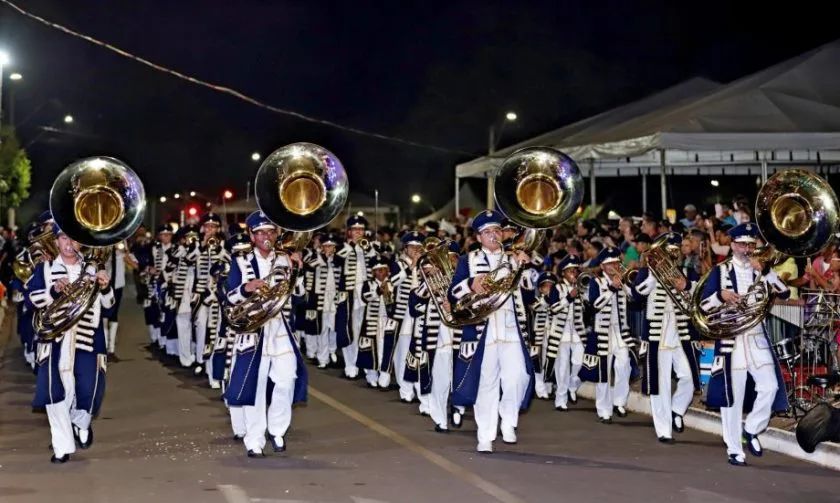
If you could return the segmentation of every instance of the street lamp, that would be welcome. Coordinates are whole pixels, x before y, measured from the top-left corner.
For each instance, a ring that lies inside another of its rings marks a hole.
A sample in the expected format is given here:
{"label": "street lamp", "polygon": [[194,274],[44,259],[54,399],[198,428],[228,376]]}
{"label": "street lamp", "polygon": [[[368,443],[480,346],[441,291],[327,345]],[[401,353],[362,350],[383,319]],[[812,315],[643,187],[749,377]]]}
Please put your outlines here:
{"label": "street lamp", "polygon": [[189,197],[194,197],[196,196],[196,192],[194,191],[190,191],[189,195],[191,196]]}
{"label": "street lamp", "polygon": [[64,117],[64,121],[66,124],[70,124],[74,122],[74,119],[72,115],[67,115]]}
{"label": "street lamp", "polygon": [[15,72],[16,73],[12,73],[9,77],[9,79],[15,81],[22,80],[23,76],[19,73]]}
{"label": "street lamp", "polygon": [[261,159],[261,155],[257,152],[255,152],[251,154],[251,157],[252,161],[257,162]]}
{"label": "street lamp", "polygon": [[234,196],[233,195],[232,191],[228,190],[225,190],[223,194],[223,198],[226,200],[230,199]]}
{"label": "street lamp", "polygon": [[421,200],[421,196],[417,194],[415,194],[411,196],[411,201],[416,204],[420,202]]}
{"label": "street lamp", "polygon": [[165,203],[167,200],[168,199],[164,196],[161,196],[160,199],[159,199],[161,203]]}
{"label": "street lamp", "polygon": [[175,193],[173,197],[176,199],[179,199],[180,198],[180,194],[179,193]]}
{"label": "street lamp", "polygon": [[719,185],[719,181],[715,179],[712,179],[711,181],[711,185],[714,187],[718,187]]}
{"label": "street lamp", "polygon": [[518,117],[516,113],[511,111],[508,111],[506,115],[506,120],[509,121],[513,122],[513,121],[517,120]]}

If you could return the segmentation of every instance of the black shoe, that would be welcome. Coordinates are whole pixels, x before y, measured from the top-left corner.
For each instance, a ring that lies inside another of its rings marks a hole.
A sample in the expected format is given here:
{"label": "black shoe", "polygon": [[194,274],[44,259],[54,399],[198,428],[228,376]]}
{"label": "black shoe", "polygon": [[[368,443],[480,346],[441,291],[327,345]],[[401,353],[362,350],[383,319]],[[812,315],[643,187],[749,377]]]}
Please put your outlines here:
{"label": "black shoe", "polygon": [[668,437],[659,437],[658,440],[660,443],[669,444],[674,444],[675,442],[676,441],[672,438]]}
{"label": "black shoe", "polygon": [[234,434],[232,438],[233,438],[234,441],[240,441],[244,439],[244,435],[242,435]]}
{"label": "black shoe", "polygon": [[577,404],[578,400],[577,397],[576,392],[569,391],[568,393],[569,397],[569,402],[572,404]]}
{"label": "black shoe", "polygon": [[684,433],[684,423],[683,416],[672,412],[672,427],[675,432],[680,433]]}
{"label": "black shoe", "polygon": [[272,445],[274,452],[278,453],[286,451],[286,446],[284,437],[280,437],[281,443],[282,444],[278,444],[275,436],[269,435],[269,439]]}
{"label": "black shoe", "polygon": [[742,434],[742,444],[746,444],[747,448],[752,455],[756,457],[761,457],[763,454],[763,450],[760,442],[757,435],[755,435],[748,433],[744,430]]}
{"label": "black shoe", "polygon": [[81,430],[77,426],[73,425],[73,431],[74,437],[78,446],[82,449],[88,449],[92,445],[93,439],[93,433],[92,426],[89,426],[88,431],[88,437],[86,442],[82,442],[80,436]]}
{"label": "black shoe", "polygon": [[625,418],[627,415],[626,409],[623,407],[614,406],[614,411],[617,416],[621,418]]}
{"label": "black shoe", "polygon": [[568,407],[560,406],[555,406],[555,411],[564,412],[569,410]]}
{"label": "black shoe", "polygon": [[435,427],[435,432],[440,433],[448,433],[449,431],[450,430],[441,427],[440,425],[436,424]]}
{"label": "black shoe", "polygon": [[457,409],[453,409],[451,413],[451,417],[450,417],[453,428],[459,428],[462,426],[463,418],[463,414],[459,411]]}
{"label": "black shoe", "polygon": [[70,460],[70,456],[69,454],[65,454],[65,455],[61,457],[57,457],[53,454],[50,461],[54,464],[61,464],[65,463]]}
{"label": "black shoe", "polygon": [[739,460],[737,455],[731,453],[728,457],[728,462],[730,465],[737,466],[745,466],[747,465],[745,461],[746,460]]}
{"label": "black shoe", "polygon": [[613,422],[611,418],[600,418],[600,422],[603,424],[612,424]]}
{"label": "black shoe", "polygon": [[248,450],[247,451],[247,456],[250,458],[263,458],[265,457],[264,453],[260,451]]}

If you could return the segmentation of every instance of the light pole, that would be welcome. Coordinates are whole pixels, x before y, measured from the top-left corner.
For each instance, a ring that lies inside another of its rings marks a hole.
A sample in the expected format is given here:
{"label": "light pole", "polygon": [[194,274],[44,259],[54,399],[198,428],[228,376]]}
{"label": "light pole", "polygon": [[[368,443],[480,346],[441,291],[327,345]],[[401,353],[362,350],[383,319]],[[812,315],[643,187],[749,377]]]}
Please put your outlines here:
{"label": "light pole", "polygon": [[4,80],[3,73],[3,67],[9,65],[10,59],[9,54],[3,51],[0,51],[0,124],[2,124],[3,116],[3,109],[2,105],[3,101],[2,99],[3,81]]}
{"label": "light pole", "polygon": [[[9,124],[13,127],[15,126],[14,115],[14,110],[15,100],[14,95],[15,89],[15,85],[11,85],[9,93]],[[23,76],[18,72],[14,72],[9,75],[9,80],[16,82],[22,80]]]}
{"label": "light pole", "polygon": [[[496,132],[497,123],[495,122],[489,126],[488,149],[488,157],[491,164],[493,163],[492,157],[495,152],[497,142],[500,137],[506,123],[515,121],[519,118],[515,112],[509,111],[506,114],[504,119]],[[488,173],[487,178],[487,208],[492,210],[494,208],[495,174],[495,169],[491,169]]]}

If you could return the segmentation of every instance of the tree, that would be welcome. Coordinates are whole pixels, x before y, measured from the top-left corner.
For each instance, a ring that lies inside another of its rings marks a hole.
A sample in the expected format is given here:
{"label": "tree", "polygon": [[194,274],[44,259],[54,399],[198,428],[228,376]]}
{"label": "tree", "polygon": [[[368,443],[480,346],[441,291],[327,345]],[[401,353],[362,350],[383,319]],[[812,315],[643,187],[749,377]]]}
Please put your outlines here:
{"label": "tree", "polygon": [[26,153],[20,146],[17,138],[14,129],[8,126],[2,126],[0,130],[0,213],[10,208],[18,208],[29,196],[29,191],[31,180],[31,165]]}

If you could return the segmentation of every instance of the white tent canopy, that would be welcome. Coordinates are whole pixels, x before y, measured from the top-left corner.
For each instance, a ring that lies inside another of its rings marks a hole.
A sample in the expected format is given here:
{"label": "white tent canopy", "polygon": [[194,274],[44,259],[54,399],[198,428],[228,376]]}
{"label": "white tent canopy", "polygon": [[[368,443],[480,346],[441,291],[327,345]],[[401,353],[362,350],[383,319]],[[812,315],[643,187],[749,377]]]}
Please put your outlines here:
{"label": "white tent canopy", "polygon": [[[484,201],[476,195],[475,191],[466,183],[461,185],[460,191],[457,191],[458,203],[459,210],[469,209],[482,210],[486,207]],[[449,218],[456,213],[456,201],[454,197],[450,201],[440,208],[425,217],[418,219],[418,224],[422,225],[429,221],[438,221],[443,218]]]}
{"label": "white tent canopy", "polygon": [[[632,176],[656,174],[661,175],[663,214],[665,209],[664,174],[751,174],[754,170],[766,178],[774,166],[797,165],[816,165],[823,171],[836,171],[840,160],[840,89],[836,85],[840,72],[840,40],[691,99],[685,100],[621,121],[605,120],[563,137],[545,135],[542,144],[559,148],[578,160],[585,175],[593,175],[590,184],[594,203],[594,176]],[[527,145],[519,144],[482,163],[480,159],[456,167],[456,178],[468,176],[490,177],[507,153]]]}

